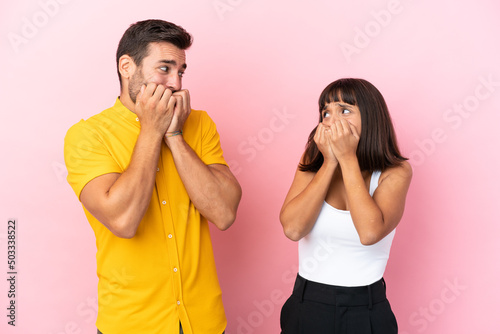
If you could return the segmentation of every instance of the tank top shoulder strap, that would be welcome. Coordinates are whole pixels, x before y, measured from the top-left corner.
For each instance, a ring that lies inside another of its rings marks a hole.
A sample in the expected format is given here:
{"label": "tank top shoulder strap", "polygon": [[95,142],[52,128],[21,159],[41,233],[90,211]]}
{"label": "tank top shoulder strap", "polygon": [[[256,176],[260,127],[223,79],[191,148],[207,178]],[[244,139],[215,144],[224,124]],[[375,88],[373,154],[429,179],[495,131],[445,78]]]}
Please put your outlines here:
{"label": "tank top shoulder strap", "polygon": [[371,176],[369,194],[370,192],[370,196],[374,196],[373,195],[378,186],[379,179],[381,175],[381,171],[374,171]]}

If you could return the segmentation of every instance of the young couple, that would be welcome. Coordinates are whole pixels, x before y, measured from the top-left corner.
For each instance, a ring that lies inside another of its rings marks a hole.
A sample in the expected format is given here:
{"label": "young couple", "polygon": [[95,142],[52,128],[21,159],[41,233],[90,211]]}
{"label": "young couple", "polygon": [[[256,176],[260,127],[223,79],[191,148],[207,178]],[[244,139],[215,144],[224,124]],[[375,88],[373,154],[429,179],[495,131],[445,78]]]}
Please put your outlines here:
{"label": "young couple", "polygon": [[[114,106],[71,127],[66,135],[64,151],[69,183],[80,201],[96,237],[99,310],[96,325],[100,334],[154,333],[223,334],[227,324],[217,277],[208,225],[208,220],[224,231],[234,223],[242,189],[224,160],[216,127],[205,111],[191,110],[189,90],[182,89],[182,76],[187,67],[185,51],[192,43],[191,35],[177,25],[161,20],[145,20],[131,25],[120,40],[116,57],[121,90]],[[282,333],[397,333],[397,324],[386,297],[383,276],[396,226],[401,218],[412,173],[409,165],[399,152],[392,123],[383,97],[373,85],[362,79],[340,79],[327,86],[319,98],[319,124],[311,133],[291,187],[281,210],[280,218],[286,237],[299,242],[299,271],[292,294],[283,307],[281,315]],[[310,259],[318,259],[319,266],[308,266]],[[335,251],[325,252],[324,246]]]}

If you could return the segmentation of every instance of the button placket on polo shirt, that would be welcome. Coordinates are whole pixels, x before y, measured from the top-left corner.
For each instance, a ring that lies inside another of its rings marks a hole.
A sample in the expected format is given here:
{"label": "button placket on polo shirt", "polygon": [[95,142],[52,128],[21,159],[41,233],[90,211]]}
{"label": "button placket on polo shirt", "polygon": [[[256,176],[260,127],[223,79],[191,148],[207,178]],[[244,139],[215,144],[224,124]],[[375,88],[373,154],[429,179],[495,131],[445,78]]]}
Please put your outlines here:
{"label": "button placket on polo shirt", "polygon": [[170,273],[174,289],[176,305],[177,307],[181,306],[182,296],[182,285],[179,267],[180,266],[179,261],[178,248],[177,243],[174,237],[174,229],[171,210],[171,205],[167,188],[165,185],[166,181],[164,174],[157,172],[168,170],[164,165],[166,162],[164,158],[165,149],[163,146],[159,159],[159,166],[157,169],[156,186],[160,202],[160,206],[162,218],[162,223],[164,227],[164,232],[167,236],[166,241],[167,254],[168,262],[167,266],[171,268]]}

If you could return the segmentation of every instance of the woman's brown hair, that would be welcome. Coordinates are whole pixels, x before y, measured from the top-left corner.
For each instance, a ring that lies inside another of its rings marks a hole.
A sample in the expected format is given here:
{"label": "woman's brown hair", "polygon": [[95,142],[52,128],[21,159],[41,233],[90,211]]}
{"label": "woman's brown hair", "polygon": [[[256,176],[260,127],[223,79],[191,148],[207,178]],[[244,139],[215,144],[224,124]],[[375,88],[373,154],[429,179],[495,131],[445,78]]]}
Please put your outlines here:
{"label": "woman's brown hair", "polygon": [[[395,133],[385,100],[377,88],[364,79],[344,78],[330,83],[322,92],[319,99],[319,122],[322,122],[322,111],[326,105],[332,102],[341,102],[358,106],[361,116],[361,131],[360,138],[356,152],[361,171],[373,171],[378,170],[383,171],[389,167],[400,165],[406,158],[401,155],[398,147]],[[309,136],[303,160],[299,165],[299,170],[317,172],[323,164],[324,158],[313,139],[317,128],[316,126]]]}

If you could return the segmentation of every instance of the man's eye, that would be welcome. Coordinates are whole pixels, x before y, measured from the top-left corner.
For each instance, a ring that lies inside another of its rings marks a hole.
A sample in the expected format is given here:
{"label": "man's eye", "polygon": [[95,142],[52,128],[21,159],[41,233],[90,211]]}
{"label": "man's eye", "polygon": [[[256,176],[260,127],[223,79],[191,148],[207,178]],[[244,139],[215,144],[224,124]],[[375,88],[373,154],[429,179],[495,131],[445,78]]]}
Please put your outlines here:
{"label": "man's eye", "polygon": [[181,77],[183,77],[185,73],[184,72],[180,72],[178,73],[179,77],[183,78]]}
{"label": "man's eye", "polygon": [[161,70],[165,72],[169,72],[168,71],[169,68],[166,66],[162,66],[164,67],[160,67]]}

